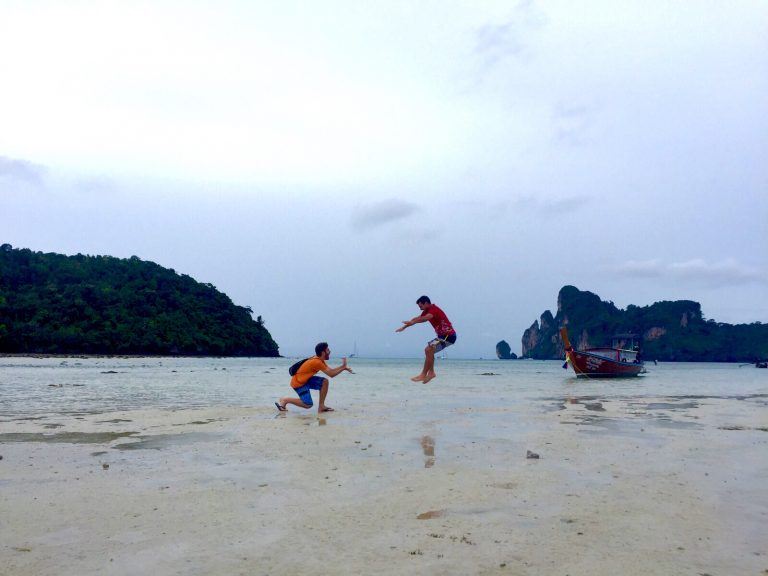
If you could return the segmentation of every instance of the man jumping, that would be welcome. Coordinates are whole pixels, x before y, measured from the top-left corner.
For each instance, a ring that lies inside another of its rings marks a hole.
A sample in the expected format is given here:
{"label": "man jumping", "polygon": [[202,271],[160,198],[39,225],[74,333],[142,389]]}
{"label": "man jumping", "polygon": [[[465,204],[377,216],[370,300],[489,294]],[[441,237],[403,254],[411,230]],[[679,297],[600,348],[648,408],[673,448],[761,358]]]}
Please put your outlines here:
{"label": "man jumping", "polygon": [[422,373],[410,379],[413,381],[427,383],[436,376],[434,369],[434,358],[436,353],[455,343],[457,335],[445,313],[426,296],[421,296],[416,302],[422,313],[408,321],[403,321],[403,325],[395,331],[400,333],[412,325],[429,321],[435,330],[437,337],[429,342],[425,349],[425,359]]}

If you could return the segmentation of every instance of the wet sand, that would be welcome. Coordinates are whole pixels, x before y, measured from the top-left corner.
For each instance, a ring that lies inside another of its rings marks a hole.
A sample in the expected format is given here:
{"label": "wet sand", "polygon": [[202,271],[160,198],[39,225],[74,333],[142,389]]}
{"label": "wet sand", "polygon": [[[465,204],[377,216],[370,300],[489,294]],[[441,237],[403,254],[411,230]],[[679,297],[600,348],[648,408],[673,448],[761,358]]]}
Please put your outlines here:
{"label": "wet sand", "polygon": [[[537,407],[452,408],[440,416],[409,415],[406,409],[338,407],[328,415],[294,411],[280,416],[267,407],[140,411],[0,421],[0,573],[13,575],[154,574],[429,574],[758,576],[768,574],[768,420],[765,397],[747,398],[552,399]],[[515,421],[514,434],[504,432],[506,421]]]}

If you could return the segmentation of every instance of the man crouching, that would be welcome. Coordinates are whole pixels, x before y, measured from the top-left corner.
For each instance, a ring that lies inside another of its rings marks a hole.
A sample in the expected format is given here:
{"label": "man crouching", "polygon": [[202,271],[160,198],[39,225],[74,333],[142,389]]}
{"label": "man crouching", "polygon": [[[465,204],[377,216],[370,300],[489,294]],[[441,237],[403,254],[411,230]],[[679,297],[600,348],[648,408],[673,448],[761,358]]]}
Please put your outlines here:
{"label": "man crouching", "polygon": [[306,409],[313,407],[313,402],[310,390],[319,390],[318,413],[334,411],[332,407],[325,406],[325,400],[329,387],[329,379],[315,375],[321,371],[331,379],[344,371],[353,372],[347,365],[347,359],[343,357],[341,365],[335,368],[329,368],[326,362],[330,357],[331,350],[326,342],[317,343],[315,348],[316,356],[307,359],[299,366],[290,383],[299,398],[287,397],[280,398],[275,404],[279,411],[287,411],[286,405],[290,404]]}

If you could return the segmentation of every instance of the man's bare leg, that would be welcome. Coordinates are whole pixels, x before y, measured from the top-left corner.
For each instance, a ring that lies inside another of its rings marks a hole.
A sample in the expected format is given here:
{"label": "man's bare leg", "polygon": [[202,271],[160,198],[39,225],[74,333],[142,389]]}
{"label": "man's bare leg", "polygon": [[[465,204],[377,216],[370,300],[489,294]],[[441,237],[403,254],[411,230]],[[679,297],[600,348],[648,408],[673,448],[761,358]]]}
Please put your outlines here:
{"label": "man's bare leg", "polygon": [[327,395],[329,388],[329,381],[326,377],[323,382],[319,394],[318,413],[333,411],[333,409],[325,405],[325,399]]}
{"label": "man's bare leg", "polygon": [[413,381],[427,383],[436,376],[434,369],[434,365],[435,349],[431,346],[428,345],[425,349],[425,357],[424,366],[421,374],[411,379]]}
{"label": "man's bare leg", "polygon": [[420,374],[410,379],[414,382],[422,382],[426,377],[428,373],[428,362],[429,354],[432,347],[428,345],[424,350],[425,354],[425,358],[423,368]]}
{"label": "man's bare leg", "polygon": [[285,409],[287,404],[291,404],[304,409],[308,409],[311,408],[311,405],[306,404],[297,398],[291,397],[284,397],[280,398],[278,402],[281,408]]}

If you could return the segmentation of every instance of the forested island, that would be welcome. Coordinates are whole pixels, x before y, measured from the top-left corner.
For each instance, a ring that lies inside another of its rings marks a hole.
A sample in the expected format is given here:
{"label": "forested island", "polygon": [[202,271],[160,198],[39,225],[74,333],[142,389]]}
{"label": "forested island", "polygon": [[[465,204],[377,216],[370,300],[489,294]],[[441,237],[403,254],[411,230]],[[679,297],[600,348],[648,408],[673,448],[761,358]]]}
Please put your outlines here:
{"label": "forested island", "polygon": [[723,362],[755,362],[768,358],[768,324],[759,323],[732,325],[705,319],[699,303],[687,300],[657,302],[648,306],[630,305],[624,310],[588,291],[582,291],[573,286],[565,286],[559,291],[556,316],[547,310],[525,332],[522,338],[522,357],[538,359],[562,359],[564,355],[563,345],[559,332],[561,326],[567,325],[571,343],[578,349],[610,344],[612,336],[619,333],[633,333],[642,339],[641,351],[645,360]]}
{"label": "forested island", "polygon": [[213,286],[135,256],[124,260],[109,256],[64,255],[12,248],[9,244],[0,245],[0,353],[13,354],[179,355],[184,356],[242,356],[279,357],[278,347],[265,327],[261,315],[254,321],[251,308],[235,305],[228,297]]}

